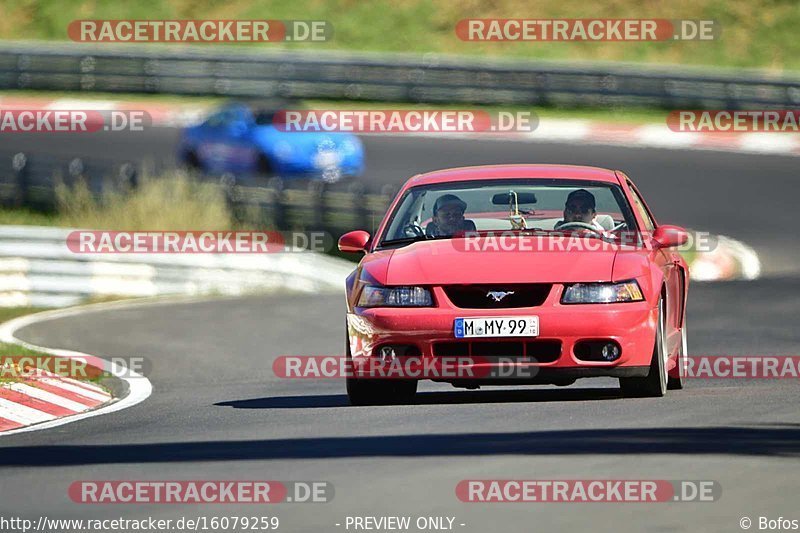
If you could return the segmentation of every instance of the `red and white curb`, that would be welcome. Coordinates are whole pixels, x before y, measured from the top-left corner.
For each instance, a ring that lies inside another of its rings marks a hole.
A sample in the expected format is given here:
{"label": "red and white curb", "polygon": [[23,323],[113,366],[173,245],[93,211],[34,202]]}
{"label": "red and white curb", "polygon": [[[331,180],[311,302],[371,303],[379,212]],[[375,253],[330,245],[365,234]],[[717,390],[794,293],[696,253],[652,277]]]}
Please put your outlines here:
{"label": "red and white curb", "polygon": [[19,382],[0,384],[0,432],[49,421],[91,410],[113,399],[111,395],[102,388],[94,384],[48,373],[40,372],[38,376]]}
{"label": "red and white curb", "polygon": [[[732,132],[674,132],[666,124],[667,112],[663,123],[641,124],[607,123],[593,120],[541,118],[537,128],[531,132],[501,133],[421,133],[375,134],[370,135],[407,137],[412,136],[508,141],[545,142],[555,142],[685,150],[705,150],[746,153],[800,156],[800,136],[788,133]],[[8,97],[0,97],[0,109],[23,109],[125,111],[137,110],[146,111],[150,116],[154,127],[182,127],[198,123],[207,115],[212,106],[142,101],[124,101],[66,98],[60,99]]]}
{"label": "red and white curb", "polygon": [[[129,369],[123,368],[119,362],[113,361],[109,364],[114,375],[127,382],[128,392],[123,398],[114,398],[102,388],[94,384],[63,377],[43,374],[24,382],[7,383],[0,385],[0,437],[18,433],[52,428],[68,423],[125,409],[144,401],[152,392],[152,385],[147,378]],[[90,356],[81,352],[38,346],[18,339],[14,334],[21,328],[44,321],[73,316],[90,311],[124,306],[125,301],[90,305],[44,312],[13,319],[0,325],[0,342],[19,345],[35,351],[63,358],[80,358],[84,359]]]}

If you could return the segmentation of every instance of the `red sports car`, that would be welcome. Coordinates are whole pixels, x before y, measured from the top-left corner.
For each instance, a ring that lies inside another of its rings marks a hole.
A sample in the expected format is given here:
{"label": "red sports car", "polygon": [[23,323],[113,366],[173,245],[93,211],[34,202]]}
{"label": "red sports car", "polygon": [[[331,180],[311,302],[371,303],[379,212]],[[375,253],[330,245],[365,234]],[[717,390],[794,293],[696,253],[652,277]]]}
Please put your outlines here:
{"label": "red sports car", "polygon": [[623,394],[634,396],[663,396],[667,389],[682,388],[680,365],[685,364],[688,267],[676,248],[687,242],[688,234],[682,227],[659,225],[631,180],[623,172],[591,167],[558,165],[495,165],[442,170],[412,177],[400,190],[373,238],[366,231],[352,231],[339,238],[339,250],[367,254],[347,280],[347,353],[352,371],[346,381],[350,402],[357,405],[412,402],[419,379],[431,379],[470,389],[485,385],[542,384],[570,385],[579,377],[617,377]]}

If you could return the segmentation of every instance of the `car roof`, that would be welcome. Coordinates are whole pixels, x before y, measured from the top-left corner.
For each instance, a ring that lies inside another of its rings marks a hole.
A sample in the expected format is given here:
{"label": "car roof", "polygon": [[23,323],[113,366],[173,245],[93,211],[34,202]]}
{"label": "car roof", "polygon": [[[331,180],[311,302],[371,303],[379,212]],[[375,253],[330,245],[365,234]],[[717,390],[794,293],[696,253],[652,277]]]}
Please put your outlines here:
{"label": "car roof", "polygon": [[244,107],[249,109],[254,112],[265,111],[276,111],[290,109],[298,109],[302,107],[299,101],[287,98],[275,97],[256,97],[252,98],[232,99],[225,102],[221,105],[221,108],[234,107]]}
{"label": "car roof", "polygon": [[573,165],[541,164],[506,164],[463,167],[439,170],[417,175],[409,179],[406,183],[406,187],[462,181],[494,179],[544,178],[572,180],[587,180],[614,183],[619,183],[619,179],[613,170],[597,167]]}

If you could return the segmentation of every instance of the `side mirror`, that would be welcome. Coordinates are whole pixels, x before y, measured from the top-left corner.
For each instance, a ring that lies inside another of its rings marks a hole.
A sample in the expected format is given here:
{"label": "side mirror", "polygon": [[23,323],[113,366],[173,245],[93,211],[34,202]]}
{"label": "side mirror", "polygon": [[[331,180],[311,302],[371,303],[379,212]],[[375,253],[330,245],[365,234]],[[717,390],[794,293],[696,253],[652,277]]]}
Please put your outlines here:
{"label": "side mirror", "polygon": [[684,244],[688,241],[689,236],[686,230],[682,227],[671,225],[660,225],[654,232],[652,236],[653,241],[659,246],[665,248],[680,246]]}
{"label": "side mirror", "polygon": [[356,230],[347,233],[341,236],[338,241],[338,249],[343,252],[366,252],[367,244],[369,242],[370,236],[368,232],[361,230]]}

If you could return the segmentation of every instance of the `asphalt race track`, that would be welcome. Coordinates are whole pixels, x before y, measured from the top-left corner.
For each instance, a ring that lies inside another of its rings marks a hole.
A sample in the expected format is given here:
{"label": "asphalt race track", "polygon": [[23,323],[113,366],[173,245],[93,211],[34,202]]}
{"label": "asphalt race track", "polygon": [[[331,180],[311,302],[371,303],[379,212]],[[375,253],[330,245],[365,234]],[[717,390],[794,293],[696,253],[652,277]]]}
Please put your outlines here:
{"label": "asphalt race track", "polygon": [[[695,380],[663,399],[620,399],[614,380],[583,380],[568,388],[540,387],[462,391],[445,385],[423,384],[417,406],[349,408],[342,382],[320,380],[284,380],[274,377],[270,364],[279,355],[341,354],[344,343],[342,295],[274,295],[191,303],[142,306],[59,319],[24,328],[17,334],[29,342],[111,356],[144,356],[152,362],[153,396],[133,408],[44,431],[0,438],[0,472],[5,516],[79,518],[277,515],[283,531],[343,531],[346,516],[453,516],[458,531],[740,531],[739,519],[747,515],[757,524],[758,516],[800,518],[796,504],[800,475],[800,418],[797,380]],[[396,182],[419,171],[454,165],[505,162],[567,162],[622,168],[634,178],[660,220],[725,234],[752,244],[763,260],[765,277],[756,281],[693,285],[689,293],[689,349],[692,354],[799,354],[800,270],[798,260],[796,158],[538,143],[367,138],[368,177],[376,183]],[[324,480],[335,484],[335,500],[326,504],[284,504],[254,510],[253,506],[79,505],[69,500],[66,489],[76,480],[148,480]],[[628,479],[715,480],[723,486],[720,500],[713,503],[606,504],[484,504],[459,502],[454,487],[462,479]],[[106,150],[142,150],[166,157],[174,131],[162,129],[148,141],[112,143]],[[35,149],[49,150],[44,140]]]}

